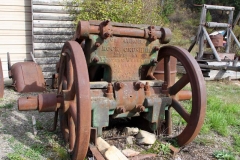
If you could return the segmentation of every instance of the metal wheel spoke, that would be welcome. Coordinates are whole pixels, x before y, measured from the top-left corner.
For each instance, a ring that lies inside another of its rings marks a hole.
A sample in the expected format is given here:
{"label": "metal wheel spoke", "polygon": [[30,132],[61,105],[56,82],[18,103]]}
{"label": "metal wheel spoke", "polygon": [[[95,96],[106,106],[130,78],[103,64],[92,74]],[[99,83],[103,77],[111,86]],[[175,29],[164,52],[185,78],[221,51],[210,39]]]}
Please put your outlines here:
{"label": "metal wheel spoke", "polygon": [[164,80],[169,86],[170,82],[170,56],[166,56],[165,58],[164,56]]}
{"label": "metal wheel spoke", "polygon": [[190,115],[185,109],[177,100],[173,99],[172,102],[172,106],[171,104],[172,108],[173,108],[177,111],[180,116],[188,123],[190,119]]}
{"label": "metal wheel spoke", "polygon": [[75,128],[75,124],[72,117],[70,112],[68,112],[68,120],[69,134],[69,151],[72,152],[74,147],[76,136]]}
{"label": "metal wheel spoke", "polygon": [[171,95],[175,95],[189,83],[189,78],[188,74],[184,74],[174,85],[169,88],[169,94]]}

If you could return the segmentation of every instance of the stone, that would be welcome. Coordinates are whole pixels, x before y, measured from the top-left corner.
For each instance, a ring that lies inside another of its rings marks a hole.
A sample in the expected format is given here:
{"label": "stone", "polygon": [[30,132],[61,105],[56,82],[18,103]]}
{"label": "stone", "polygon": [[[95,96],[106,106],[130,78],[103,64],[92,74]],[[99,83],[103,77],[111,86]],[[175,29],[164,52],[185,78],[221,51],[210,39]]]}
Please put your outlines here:
{"label": "stone", "polygon": [[96,145],[99,151],[103,154],[110,146],[107,142],[100,137],[98,137],[96,141]]}
{"label": "stone", "polygon": [[127,157],[131,157],[136,156],[141,153],[136,151],[135,151],[131,149],[124,149],[123,151],[122,149],[122,153]]}
{"label": "stone", "polygon": [[136,137],[138,143],[141,144],[151,145],[155,143],[154,142],[156,141],[156,135],[152,133],[142,130],[140,130]]}
{"label": "stone", "polygon": [[133,141],[134,137],[132,136],[128,136],[126,139],[126,143],[132,145],[133,143]]}
{"label": "stone", "polygon": [[138,134],[139,130],[138,128],[129,127],[125,127],[124,129],[125,135],[134,135]]}
{"label": "stone", "polygon": [[128,158],[119,150],[114,146],[110,146],[106,152],[105,151],[104,155],[107,160],[128,160]]}

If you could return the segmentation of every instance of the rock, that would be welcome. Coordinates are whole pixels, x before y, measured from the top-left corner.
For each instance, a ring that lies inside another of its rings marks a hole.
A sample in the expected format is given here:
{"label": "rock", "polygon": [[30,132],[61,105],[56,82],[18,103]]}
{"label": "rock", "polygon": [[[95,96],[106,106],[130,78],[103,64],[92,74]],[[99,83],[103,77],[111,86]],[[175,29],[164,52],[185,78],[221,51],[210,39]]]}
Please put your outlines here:
{"label": "rock", "polygon": [[130,157],[136,156],[141,153],[136,151],[135,151],[131,149],[125,149],[123,150],[122,151],[122,152],[125,156]]}
{"label": "rock", "polygon": [[128,160],[128,158],[119,150],[114,146],[110,146],[106,152],[105,151],[104,155],[107,160]]}
{"label": "rock", "polygon": [[107,142],[100,137],[98,137],[96,141],[96,145],[98,149],[101,153],[104,153],[110,146]]}
{"label": "rock", "polygon": [[135,128],[128,127],[124,128],[125,135],[134,135],[138,134],[139,130],[140,129],[136,128]]}
{"label": "rock", "polygon": [[141,144],[146,144],[150,145],[155,143],[154,142],[156,141],[156,135],[143,130],[140,130],[136,137],[138,143]]}
{"label": "rock", "polygon": [[128,136],[126,139],[126,143],[132,145],[133,143],[133,141],[134,137],[132,136]]}
{"label": "rock", "polygon": [[180,160],[182,159],[178,156],[173,159],[175,160]]}

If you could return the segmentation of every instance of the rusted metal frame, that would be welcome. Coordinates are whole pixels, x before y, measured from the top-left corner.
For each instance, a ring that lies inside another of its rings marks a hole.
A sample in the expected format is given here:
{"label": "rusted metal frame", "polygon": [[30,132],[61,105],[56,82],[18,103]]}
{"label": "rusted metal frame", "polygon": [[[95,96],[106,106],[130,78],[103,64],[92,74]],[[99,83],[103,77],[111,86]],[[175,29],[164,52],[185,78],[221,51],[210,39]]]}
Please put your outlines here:
{"label": "rusted metal frame", "polygon": [[215,70],[229,70],[236,71],[240,71],[240,67],[238,66],[233,66],[223,65],[219,66],[211,65],[200,64],[198,65],[202,68],[212,69]]}
{"label": "rusted metal frame", "polygon": [[240,43],[237,38],[234,34],[232,30],[233,29],[228,30],[230,31],[230,33],[233,37],[235,41],[239,48],[240,50]]}
{"label": "rusted metal frame", "polygon": [[[112,26],[111,31],[112,29],[112,35],[119,36],[135,37],[138,38],[149,38],[149,36],[147,32],[151,31],[147,29],[146,30],[135,28],[126,28],[116,27]],[[99,26],[97,26],[89,25],[91,24],[87,21],[81,21],[80,23],[79,21],[78,27],[76,33],[78,35],[77,38],[84,37],[88,38],[90,34],[98,34],[100,33]],[[156,36],[158,39],[162,38],[162,32],[160,30],[156,30]]]}
{"label": "rusted metal frame", "polygon": [[1,58],[0,60],[0,98],[2,98],[4,94],[4,79],[3,74],[2,65]]}
{"label": "rusted metal frame", "polygon": [[205,24],[206,20],[206,14],[207,10],[204,6],[202,9],[200,21],[198,32],[197,36],[196,40],[197,38],[197,42],[199,42],[199,52],[197,56],[197,59],[201,59],[203,55],[204,49],[204,35],[203,30],[204,26],[201,24]]}
{"label": "rusted metal frame", "polygon": [[236,24],[237,25],[238,22],[240,18],[240,10],[232,26],[232,30]]}
{"label": "rusted metal frame", "polygon": [[[231,35],[230,31],[232,28],[232,26],[231,26],[227,28],[227,40],[226,53],[229,53],[231,45]],[[231,10],[233,11],[230,11],[229,15],[228,24],[232,25],[233,23],[233,12],[235,11]]]}
{"label": "rusted metal frame", "polygon": [[226,28],[231,26],[231,24],[227,23],[222,23],[212,22],[208,22],[204,25],[207,27],[212,28],[219,27]]}
{"label": "rusted metal frame", "polygon": [[[113,26],[127,28],[138,28],[136,29],[148,28],[149,26],[150,25],[142,24],[133,24],[125,23],[111,22],[112,27]],[[96,20],[89,20],[89,24],[92,25],[97,25],[97,26],[102,23],[102,21]],[[159,31],[161,27],[160,26],[156,26],[158,30],[159,28]]]}
{"label": "rusted metal frame", "polygon": [[204,4],[204,8],[211,10],[219,10],[230,11],[234,11],[235,9],[235,7],[221,6],[212,5],[208,5]]}
{"label": "rusted metal frame", "polygon": [[217,61],[221,61],[221,60],[216,49],[211,40],[205,28],[206,27],[202,27],[203,32],[210,46],[213,51],[214,56],[216,57]]}

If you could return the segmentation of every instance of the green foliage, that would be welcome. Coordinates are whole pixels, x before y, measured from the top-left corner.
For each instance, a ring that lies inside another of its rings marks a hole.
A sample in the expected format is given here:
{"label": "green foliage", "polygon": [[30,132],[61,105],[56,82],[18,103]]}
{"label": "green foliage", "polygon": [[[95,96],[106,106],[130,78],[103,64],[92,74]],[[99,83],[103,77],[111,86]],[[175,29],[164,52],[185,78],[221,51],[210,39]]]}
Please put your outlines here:
{"label": "green foliage", "polygon": [[212,17],[208,9],[206,16],[206,22],[211,22],[212,21]]}
{"label": "green foliage", "polygon": [[235,159],[234,155],[230,152],[224,151],[225,150],[221,151],[217,151],[213,153],[213,156],[219,160],[235,160]]}
{"label": "green foliage", "polygon": [[151,148],[146,151],[143,152],[146,153],[152,153],[157,154],[166,155],[170,154],[170,151],[169,144],[162,143],[157,140],[151,147]]}
{"label": "green foliage", "polygon": [[[77,7],[68,7],[67,9],[71,11],[71,14],[74,18],[76,23],[80,20],[103,20],[110,19],[111,21],[124,23],[143,24],[162,25],[163,23],[163,16],[161,13],[161,6],[160,6],[158,1],[156,0],[134,0],[130,1],[122,0],[114,1],[116,0],[90,0],[86,1],[78,0],[72,0],[72,2],[73,6],[79,6],[76,8]],[[163,12],[166,14],[170,13],[171,9],[170,8],[170,4],[168,4],[165,11]]]}
{"label": "green foliage", "polygon": [[12,103],[8,103],[6,104],[0,105],[0,108],[11,109],[13,108],[14,104]]}

